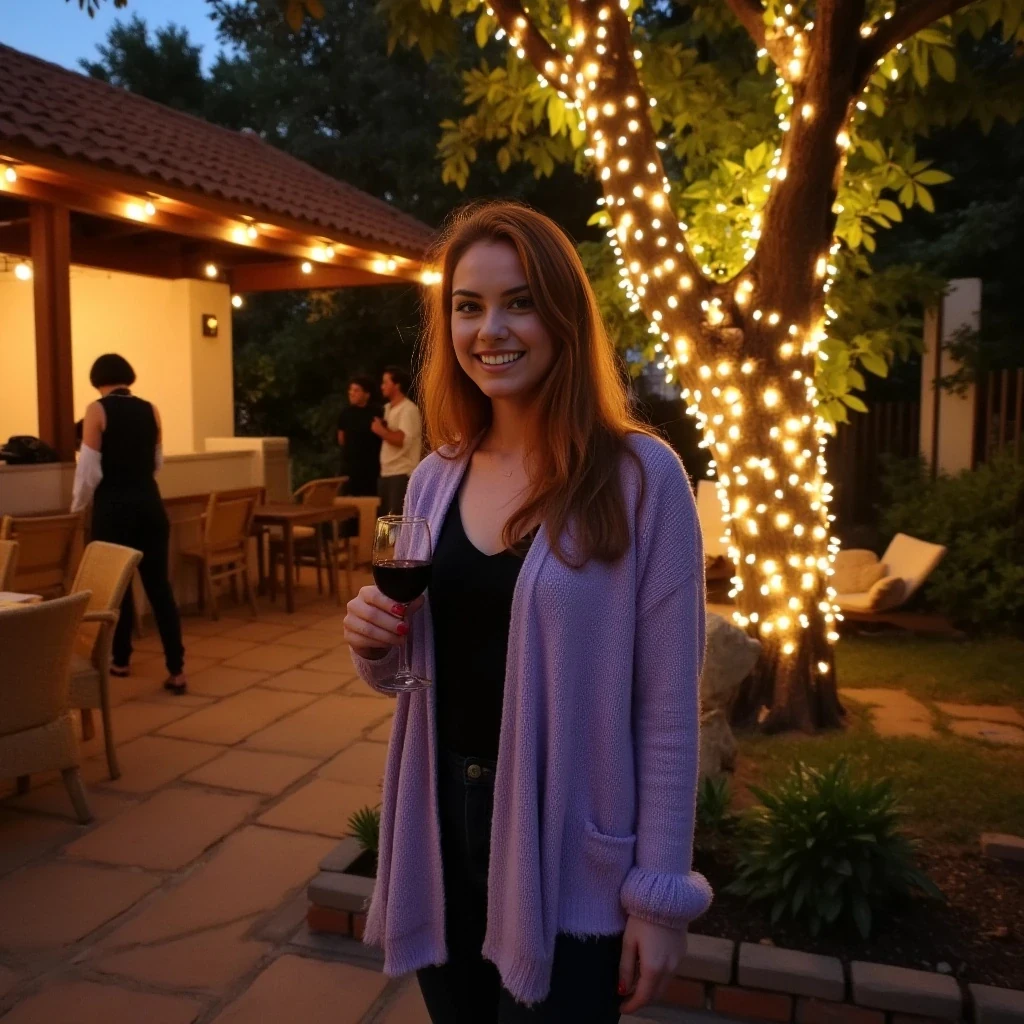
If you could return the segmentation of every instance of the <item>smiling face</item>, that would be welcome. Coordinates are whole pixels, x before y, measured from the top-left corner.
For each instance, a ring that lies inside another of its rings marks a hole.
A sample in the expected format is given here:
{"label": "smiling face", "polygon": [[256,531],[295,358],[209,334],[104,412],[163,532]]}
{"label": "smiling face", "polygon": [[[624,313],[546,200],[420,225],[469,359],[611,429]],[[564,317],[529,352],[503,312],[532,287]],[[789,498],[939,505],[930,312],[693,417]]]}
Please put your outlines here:
{"label": "smiling face", "polygon": [[527,401],[549,374],[555,358],[555,342],[540,316],[529,289],[525,272],[515,247],[506,242],[478,242],[467,249],[455,267],[452,277],[451,331],[455,353],[461,368],[490,400]]}
{"label": "smiling face", "polygon": [[353,382],[349,385],[348,392],[348,398],[351,405],[358,407],[365,407],[369,401],[370,395],[362,386],[357,383]]}

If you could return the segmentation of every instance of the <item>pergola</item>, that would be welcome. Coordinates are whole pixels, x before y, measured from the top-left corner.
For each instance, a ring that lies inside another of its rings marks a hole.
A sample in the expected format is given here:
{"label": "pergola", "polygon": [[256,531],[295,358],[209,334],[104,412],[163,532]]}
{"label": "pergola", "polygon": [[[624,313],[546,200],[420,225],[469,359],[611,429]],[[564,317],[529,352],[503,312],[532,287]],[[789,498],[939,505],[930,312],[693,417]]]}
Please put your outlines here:
{"label": "pergola", "polygon": [[74,428],[71,355],[70,272],[71,264],[170,279],[191,278],[223,280],[235,293],[434,281],[434,274],[421,262],[433,230],[393,206],[312,168],[247,132],[234,132],[0,45],[0,252],[26,262],[19,275],[33,278],[39,433],[66,460],[74,457]]}

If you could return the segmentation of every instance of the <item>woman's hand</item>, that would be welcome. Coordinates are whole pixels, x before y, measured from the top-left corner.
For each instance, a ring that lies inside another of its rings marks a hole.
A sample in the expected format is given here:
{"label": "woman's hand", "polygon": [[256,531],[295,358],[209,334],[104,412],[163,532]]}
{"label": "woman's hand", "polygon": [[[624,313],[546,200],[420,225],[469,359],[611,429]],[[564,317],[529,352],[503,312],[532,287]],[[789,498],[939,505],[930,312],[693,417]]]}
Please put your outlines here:
{"label": "woman's hand", "polygon": [[686,952],[687,932],[647,922],[636,917],[629,916],[625,930],[620,964],[619,995],[632,995],[621,1007],[622,1014],[628,1014],[657,1001],[662,995]]}
{"label": "woman's hand", "polygon": [[366,586],[349,602],[344,623],[344,639],[357,654],[365,658],[376,659],[384,656],[389,648],[403,645],[409,629],[406,617],[418,610],[423,604],[422,596],[409,605],[398,604],[385,596],[374,586]]}

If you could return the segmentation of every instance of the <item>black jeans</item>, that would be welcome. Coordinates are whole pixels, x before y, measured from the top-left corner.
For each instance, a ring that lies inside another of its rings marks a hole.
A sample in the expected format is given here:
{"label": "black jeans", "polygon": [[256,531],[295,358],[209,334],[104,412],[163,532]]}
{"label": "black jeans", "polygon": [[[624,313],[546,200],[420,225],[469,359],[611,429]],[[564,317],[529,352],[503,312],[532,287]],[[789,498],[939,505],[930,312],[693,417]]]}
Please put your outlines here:
{"label": "black jeans", "polygon": [[[167,669],[170,675],[180,675],[184,666],[184,654],[179,613],[168,575],[169,523],[158,492],[108,489],[101,486],[97,490],[93,512],[92,539],[128,546],[142,552],[143,556],[138,571],[161,637]],[[113,640],[113,663],[126,668],[131,660],[134,607],[130,587],[123,601]]]}
{"label": "black jeans", "polygon": [[486,929],[488,872],[495,769],[495,762],[440,752],[438,788],[446,907],[447,964],[418,971],[420,988],[433,1024],[616,1024],[619,1020],[618,972],[622,945],[622,935],[582,939],[566,935],[557,935],[550,991],[544,1002],[528,1007],[518,1002],[503,987],[496,967],[480,955]]}
{"label": "black jeans", "polygon": [[381,501],[378,516],[399,515],[403,513],[404,500],[409,480],[409,475],[381,476],[378,482],[378,493]]}

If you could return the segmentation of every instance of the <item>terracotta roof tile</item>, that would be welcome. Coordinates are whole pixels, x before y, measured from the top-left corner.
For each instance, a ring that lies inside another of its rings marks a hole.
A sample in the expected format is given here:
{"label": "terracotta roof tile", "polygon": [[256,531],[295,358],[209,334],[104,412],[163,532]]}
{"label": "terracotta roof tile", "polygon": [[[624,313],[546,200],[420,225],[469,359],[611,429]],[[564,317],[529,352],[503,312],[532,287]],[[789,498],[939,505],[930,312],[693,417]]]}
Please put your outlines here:
{"label": "terracotta roof tile", "polygon": [[308,224],[312,233],[364,241],[368,248],[421,256],[433,233],[429,227],[385,202],[313,168],[251,134],[231,131],[31,56],[0,44],[0,151],[6,141],[145,179],[145,187],[158,192],[162,183],[238,205],[240,213],[284,216]]}

